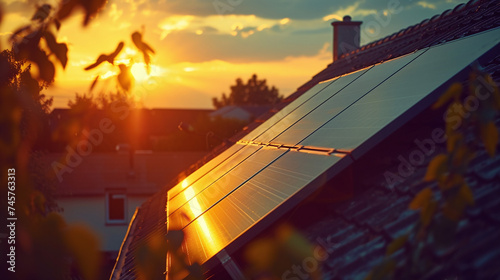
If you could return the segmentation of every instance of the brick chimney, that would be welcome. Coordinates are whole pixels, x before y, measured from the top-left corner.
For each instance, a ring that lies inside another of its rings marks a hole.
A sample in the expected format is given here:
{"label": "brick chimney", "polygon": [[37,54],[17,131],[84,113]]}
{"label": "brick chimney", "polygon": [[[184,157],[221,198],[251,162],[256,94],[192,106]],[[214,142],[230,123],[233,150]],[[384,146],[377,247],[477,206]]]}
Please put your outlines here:
{"label": "brick chimney", "polygon": [[342,21],[337,21],[331,23],[334,29],[333,44],[333,60],[336,61],[342,54],[350,52],[359,48],[360,46],[360,27],[363,21],[351,21],[351,16],[345,15]]}

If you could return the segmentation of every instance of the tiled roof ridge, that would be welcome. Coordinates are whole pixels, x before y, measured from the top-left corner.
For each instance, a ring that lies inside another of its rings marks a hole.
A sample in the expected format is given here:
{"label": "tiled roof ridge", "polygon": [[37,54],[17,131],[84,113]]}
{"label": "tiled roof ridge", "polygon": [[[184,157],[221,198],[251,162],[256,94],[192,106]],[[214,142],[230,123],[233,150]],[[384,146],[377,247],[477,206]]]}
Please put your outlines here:
{"label": "tiled roof ridge", "polygon": [[462,3],[458,5],[452,9],[448,9],[439,14],[434,15],[430,18],[425,19],[419,23],[409,26],[382,38],[359,47],[359,48],[348,53],[342,54],[337,61],[359,52],[363,51],[399,38],[403,37],[420,28],[426,26],[430,23],[435,23],[447,17],[455,15],[460,11],[467,8],[489,2],[492,2],[489,0],[471,0],[466,3]]}

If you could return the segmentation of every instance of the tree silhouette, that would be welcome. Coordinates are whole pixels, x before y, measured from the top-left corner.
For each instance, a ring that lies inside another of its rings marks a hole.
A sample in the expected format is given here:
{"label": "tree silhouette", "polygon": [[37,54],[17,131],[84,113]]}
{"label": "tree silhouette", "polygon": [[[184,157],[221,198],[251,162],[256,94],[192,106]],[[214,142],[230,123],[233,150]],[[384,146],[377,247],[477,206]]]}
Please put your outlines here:
{"label": "tree silhouette", "polygon": [[246,84],[244,84],[241,78],[236,79],[236,84],[230,87],[231,92],[228,97],[224,92],[222,95],[221,99],[213,98],[213,103],[214,107],[219,108],[229,105],[255,105],[276,104],[284,97],[279,94],[278,89],[273,85],[270,89],[266,80],[267,79],[259,80],[256,74],[253,74]]}

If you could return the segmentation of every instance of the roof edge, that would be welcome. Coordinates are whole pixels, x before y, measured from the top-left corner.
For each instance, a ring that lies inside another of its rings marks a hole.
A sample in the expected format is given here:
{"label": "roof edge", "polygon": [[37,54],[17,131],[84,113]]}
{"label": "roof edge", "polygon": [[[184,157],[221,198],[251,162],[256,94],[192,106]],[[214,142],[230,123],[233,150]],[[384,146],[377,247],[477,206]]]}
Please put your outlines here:
{"label": "roof edge", "polygon": [[130,223],[119,251],[118,256],[109,279],[112,280],[116,280],[120,279],[120,277],[124,263],[125,263],[125,257],[128,251],[130,243],[132,238],[130,238],[135,231],[136,225],[136,218],[138,213],[141,207],[137,207],[131,219]]}

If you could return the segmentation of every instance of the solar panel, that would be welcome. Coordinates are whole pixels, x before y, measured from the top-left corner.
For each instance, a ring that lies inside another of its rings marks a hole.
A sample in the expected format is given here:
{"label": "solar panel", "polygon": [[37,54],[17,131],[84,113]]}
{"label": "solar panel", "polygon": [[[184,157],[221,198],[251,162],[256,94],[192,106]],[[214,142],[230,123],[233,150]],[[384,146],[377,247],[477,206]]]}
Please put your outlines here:
{"label": "solar panel", "polygon": [[[267,143],[294,124],[312,111],[334,95],[350,84],[369,70],[369,68],[367,69],[358,71],[349,75],[341,77],[329,84],[322,90],[307,101],[307,106],[301,106],[296,109],[280,120],[273,126],[257,137],[254,141]],[[245,139],[252,140],[248,137],[245,137]]]}
{"label": "solar panel", "polygon": [[[500,28],[494,30],[408,55],[340,78],[329,84],[316,88],[286,113],[276,118],[266,127],[259,132],[262,142],[279,140],[290,144],[299,142],[300,146],[271,148],[264,143],[253,143],[257,146],[238,144],[228,152],[211,161],[203,171],[187,178],[189,183],[177,188],[175,196],[169,194],[170,202],[176,201],[168,219],[168,223],[183,229],[187,236],[183,248],[188,254],[189,262],[199,262],[209,267],[216,263],[215,255],[222,250],[233,252],[248,240],[337,174],[399,126],[424,109],[437,99],[437,88],[443,88],[449,80],[500,41]],[[351,156],[339,155],[336,150],[318,155],[303,152],[312,151],[309,146],[316,146],[352,150]]]}
{"label": "solar panel", "polygon": [[[489,34],[480,34],[469,38],[459,40],[436,47],[430,48],[412,62],[375,88],[368,94],[352,105],[304,140],[299,144],[332,147],[340,149],[353,149],[357,147],[395,120],[396,117],[402,114],[414,106],[420,101],[424,101],[420,106],[420,110],[426,108],[432,104],[433,100],[423,100],[423,98],[436,89],[483,54],[499,40],[499,36],[493,36]],[[353,151],[353,155],[359,157],[366,149]]]}
{"label": "solar panel", "polygon": [[243,147],[239,145],[234,145],[229,148],[216,157],[211,160],[188,176],[184,181],[180,182],[175,186],[168,191],[168,198],[169,200],[176,196],[180,193],[188,186],[192,184],[210,172],[214,168],[223,162],[227,160],[238,151]]}
{"label": "solar panel", "polygon": [[[334,78],[327,81],[322,82],[314,86],[284,108],[275,114],[258,127],[245,136],[248,139],[253,139],[264,132],[299,107],[319,93],[324,88],[336,80],[338,78]],[[206,174],[219,164],[225,160],[241,148],[238,144],[230,148],[194,172],[184,181],[179,183],[168,191],[169,200],[177,195],[184,190],[185,190],[188,185],[193,183]]]}
{"label": "solar panel", "polygon": [[[272,164],[233,192],[230,196],[221,201],[185,228],[186,240],[186,249],[192,260],[204,263],[222,248],[228,246],[231,241],[257,222],[261,220],[274,209],[286,201],[290,197],[318,178],[330,167],[340,160],[346,160],[345,167],[351,158],[341,158],[334,156],[322,156],[293,152],[287,152]],[[321,179],[315,184],[320,185]],[[268,149],[261,152],[268,152]]]}
{"label": "solar panel", "polygon": [[183,183],[183,193],[175,196],[170,199],[168,212],[169,214],[175,211],[192,198],[200,193],[204,189],[211,184],[218,180],[228,172],[235,168],[239,164],[244,160],[256,152],[260,148],[253,146],[246,146],[241,149],[232,155],[228,159],[216,166],[208,173],[204,176],[190,184],[188,183],[187,178]]}
{"label": "solar panel", "polygon": [[[204,182],[201,180],[198,182],[206,183],[197,186],[204,186],[203,190],[195,190],[195,185],[188,187],[184,193],[183,201],[171,201],[181,203],[181,205],[176,205],[176,210],[170,212],[169,223],[169,228],[182,228],[187,224],[198,217],[216,203],[233,192],[238,187],[267,167],[272,162],[286,151],[274,149],[276,150],[270,150],[260,151],[251,155],[244,161],[237,165],[229,172],[224,174],[216,180],[212,182]],[[260,147],[248,146],[244,149],[249,149],[258,150]],[[195,197],[195,191],[200,192]]]}
{"label": "solar panel", "polygon": [[336,78],[330,80],[322,82],[316,85],[301,95],[299,97],[284,108],[279,111],[271,117],[258,127],[245,136],[246,139],[254,139],[261,134],[266,131],[306,102],[307,102],[314,97],[326,87],[336,80]]}
{"label": "solar panel", "polygon": [[[399,70],[404,67],[414,59],[419,56],[423,52],[418,52],[374,66],[368,71],[359,76],[353,83],[348,84],[342,88],[332,87],[336,84],[332,84],[323,91],[329,98],[316,109],[308,114],[295,124],[271,141],[278,143],[285,143],[294,145],[298,143],[309,135],[319,127],[351,105],[364,95],[368,93],[376,86]],[[322,146],[325,147],[331,147],[336,148],[335,146]],[[345,79],[352,75],[348,75]]]}

